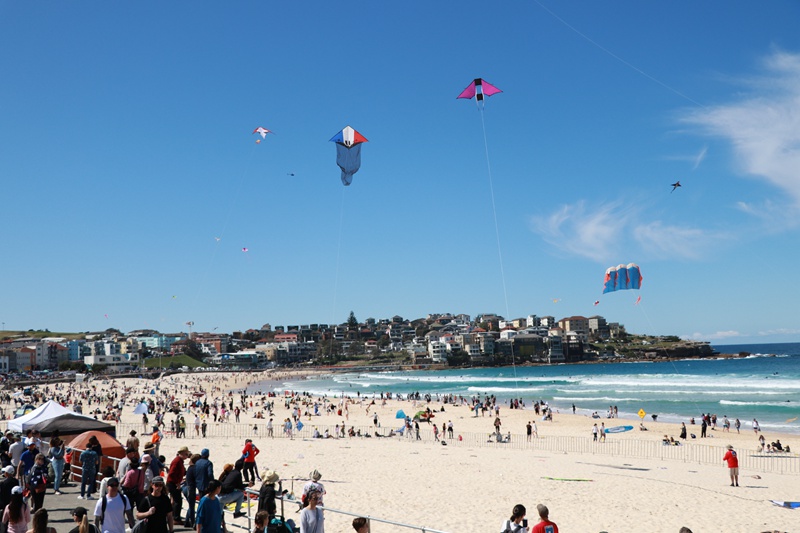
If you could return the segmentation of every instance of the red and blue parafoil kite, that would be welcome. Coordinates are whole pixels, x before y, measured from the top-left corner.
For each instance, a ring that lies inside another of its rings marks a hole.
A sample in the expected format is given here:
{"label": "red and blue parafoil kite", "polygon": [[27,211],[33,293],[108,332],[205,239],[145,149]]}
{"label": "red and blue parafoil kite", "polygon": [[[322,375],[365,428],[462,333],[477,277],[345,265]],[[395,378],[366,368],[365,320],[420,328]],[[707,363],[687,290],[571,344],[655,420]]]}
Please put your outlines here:
{"label": "red and blue parafoil kite", "polygon": [[603,293],[613,292],[619,290],[640,289],[643,278],[640,272],[640,267],[632,262],[627,265],[621,264],[615,267],[611,267],[606,270]]}
{"label": "red and blue parafoil kite", "polygon": [[476,103],[480,103],[484,100],[484,96],[490,96],[502,92],[500,89],[490,84],[481,78],[475,78],[472,83],[456,97],[459,98],[470,99],[474,97],[476,98]]}
{"label": "red and blue parafoil kite", "polygon": [[353,175],[359,170],[361,162],[361,144],[368,141],[364,136],[350,126],[346,127],[329,140],[336,143],[337,155],[337,164],[342,171],[341,178],[343,185],[348,186],[352,183]]}

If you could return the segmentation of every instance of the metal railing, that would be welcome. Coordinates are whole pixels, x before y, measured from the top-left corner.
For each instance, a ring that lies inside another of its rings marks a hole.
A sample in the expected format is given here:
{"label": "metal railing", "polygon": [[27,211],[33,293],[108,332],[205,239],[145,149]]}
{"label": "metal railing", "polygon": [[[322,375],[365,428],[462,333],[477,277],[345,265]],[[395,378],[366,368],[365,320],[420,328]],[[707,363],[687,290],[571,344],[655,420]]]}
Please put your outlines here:
{"label": "metal railing", "polygon": [[[372,522],[385,524],[419,531],[423,533],[448,533],[443,531],[431,528],[398,522],[365,514],[346,511],[325,506],[318,507],[327,513],[334,513],[349,516],[366,518],[368,526],[368,531],[372,532]],[[284,504],[288,503],[300,507],[301,501],[293,498],[285,497],[276,497],[276,501],[280,501]],[[257,498],[260,492],[247,488],[246,493],[249,497],[253,495]],[[250,520],[250,509],[248,506],[248,523]]]}
{"label": "metal railing", "polygon": [[[707,465],[720,465],[725,451],[724,445],[701,444],[690,440],[682,442],[679,446],[665,445],[659,440],[644,440],[628,436],[608,435],[605,442],[594,442],[591,437],[561,436],[542,436],[528,440],[525,435],[512,434],[509,442],[497,442],[495,434],[470,432],[466,433],[455,432],[454,438],[445,437],[441,431],[437,439],[450,445],[473,447],[574,453],[648,459],[670,460]],[[425,422],[421,425],[419,441],[413,428],[409,435],[390,427],[360,426],[348,426],[345,435],[349,434],[350,427],[360,436],[341,436],[341,425],[336,435],[336,425],[327,425],[313,422],[303,422],[303,430],[292,429],[291,438],[300,439],[312,438],[315,429],[322,435],[327,429],[332,438],[375,438],[390,438],[406,440],[410,443],[429,443],[436,440],[433,432]],[[754,450],[738,449],[739,468],[761,473],[800,474],[800,455],[794,452],[764,453]],[[240,438],[289,438],[281,425],[276,424],[273,429],[273,436],[269,437],[265,421],[258,420],[250,423],[211,423],[207,425],[206,437]],[[141,429],[141,424],[117,424],[118,434],[125,434],[132,429]],[[188,440],[203,439],[202,435],[196,436],[193,429],[185,434]],[[403,423],[396,420],[398,427]],[[395,435],[389,437],[391,430]]]}

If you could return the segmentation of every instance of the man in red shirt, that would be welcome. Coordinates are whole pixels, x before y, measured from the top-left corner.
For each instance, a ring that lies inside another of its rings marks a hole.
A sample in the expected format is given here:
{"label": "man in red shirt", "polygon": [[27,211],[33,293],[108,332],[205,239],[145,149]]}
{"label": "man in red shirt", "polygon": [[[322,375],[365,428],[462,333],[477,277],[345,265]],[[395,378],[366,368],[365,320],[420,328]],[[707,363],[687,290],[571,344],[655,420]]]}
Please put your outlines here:
{"label": "man in red shirt", "polygon": [[246,439],[244,448],[242,452],[244,459],[243,477],[245,482],[256,482],[256,457],[261,451],[253,444],[252,439]]}
{"label": "man in red shirt", "polygon": [[187,447],[185,446],[179,449],[169,468],[167,476],[166,483],[172,503],[172,515],[176,523],[183,524],[180,516],[182,505],[182,498],[181,485],[185,476],[186,470],[183,462],[191,455]]}
{"label": "man in red shirt", "polygon": [[728,466],[731,480],[731,486],[739,486],[738,482],[739,472],[738,463],[738,459],[737,454],[732,445],[727,446],[727,451],[723,458],[723,461],[727,461]]}
{"label": "man in red shirt", "polygon": [[549,510],[544,504],[537,504],[537,510],[541,520],[533,527],[531,533],[558,533],[558,529],[557,525],[549,520]]}

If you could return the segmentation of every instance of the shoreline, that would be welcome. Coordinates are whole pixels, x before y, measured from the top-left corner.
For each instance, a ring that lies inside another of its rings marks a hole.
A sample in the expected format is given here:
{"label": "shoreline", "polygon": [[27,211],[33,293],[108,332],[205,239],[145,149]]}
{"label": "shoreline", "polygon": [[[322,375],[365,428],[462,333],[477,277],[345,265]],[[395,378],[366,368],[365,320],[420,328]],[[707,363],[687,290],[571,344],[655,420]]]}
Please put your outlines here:
{"label": "shoreline", "polygon": [[[428,402],[400,399],[372,402],[366,398],[271,397],[251,393],[242,399],[240,391],[259,382],[301,381],[319,374],[314,371],[267,371],[251,373],[181,373],[152,380],[133,378],[98,380],[88,384],[48,385],[52,395],[69,394],[87,407],[105,407],[107,394],[118,394],[124,401],[118,430],[136,429],[147,440],[140,416],[132,413],[140,399],[168,402],[173,395],[181,404],[180,413],[187,419],[187,438],[177,438],[167,430],[160,453],[171,459],[184,444],[193,452],[208,447],[216,474],[240,457],[245,438],[252,438],[261,450],[258,460],[259,471],[274,469],[284,481],[284,487],[298,494],[311,471],[320,470],[326,490],[326,530],[347,532],[353,517],[336,513],[337,509],[455,533],[484,531],[487,524],[501,523],[515,503],[522,503],[531,511],[539,502],[548,505],[553,519],[563,531],[627,531],[631,529],[671,533],[686,525],[695,531],[716,531],[725,522],[727,531],[793,530],[795,515],[769,503],[769,499],[795,500],[798,474],[773,473],[784,465],[795,465],[799,457],[750,458],[756,439],[748,433],[715,436],[706,442],[692,441],[681,447],[662,446],[660,440],[665,433],[674,435],[678,426],[664,422],[648,423],[649,432],[632,431],[607,436],[607,442],[591,443],[591,428],[602,421],[586,416],[557,413],[552,422],[537,421],[539,438],[527,443],[524,429],[534,412],[500,405],[501,432],[514,434],[510,444],[488,443],[486,437],[493,429],[494,413],[478,417],[465,405],[431,401],[437,426],[453,422],[455,434],[446,447],[433,439],[432,426],[421,424],[421,440],[405,437],[374,438],[354,437],[315,439],[306,436],[315,426],[373,428],[376,413],[380,431],[387,432],[401,422],[395,416],[399,408],[412,415],[416,409],[424,409]],[[208,404],[232,403],[243,408],[239,424],[209,420],[209,437],[196,435],[192,424],[197,410],[189,403],[201,389]],[[723,446],[731,442],[743,457],[741,489],[728,487],[728,472],[722,462]],[[296,404],[307,429],[292,439],[281,434],[280,421],[290,417]],[[474,498],[447,488],[467,483],[475,484],[486,497],[479,506]],[[276,438],[268,438],[265,418],[258,418],[259,412],[273,416]],[[773,467],[769,474],[743,466],[749,461]],[[315,401],[327,408],[309,420],[304,410],[312,412]],[[286,518],[298,519],[293,507],[286,505]],[[795,448],[799,439],[788,435],[785,442]],[[166,414],[166,431],[177,415]],[[603,419],[608,426],[624,419]],[[443,494],[454,496],[443,506]],[[729,522],[731,512],[737,515],[736,523]],[[265,403],[275,402],[271,414]]]}

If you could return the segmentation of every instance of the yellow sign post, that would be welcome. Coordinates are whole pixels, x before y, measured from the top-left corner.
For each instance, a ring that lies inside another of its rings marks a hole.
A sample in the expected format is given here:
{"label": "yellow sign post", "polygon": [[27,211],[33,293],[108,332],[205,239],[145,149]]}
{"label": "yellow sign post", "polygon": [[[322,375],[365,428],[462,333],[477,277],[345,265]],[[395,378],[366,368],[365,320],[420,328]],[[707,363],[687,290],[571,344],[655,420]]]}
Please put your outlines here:
{"label": "yellow sign post", "polygon": [[641,408],[638,412],[638,416],[643,420],[646,415],[646,412],[642,409]]}

